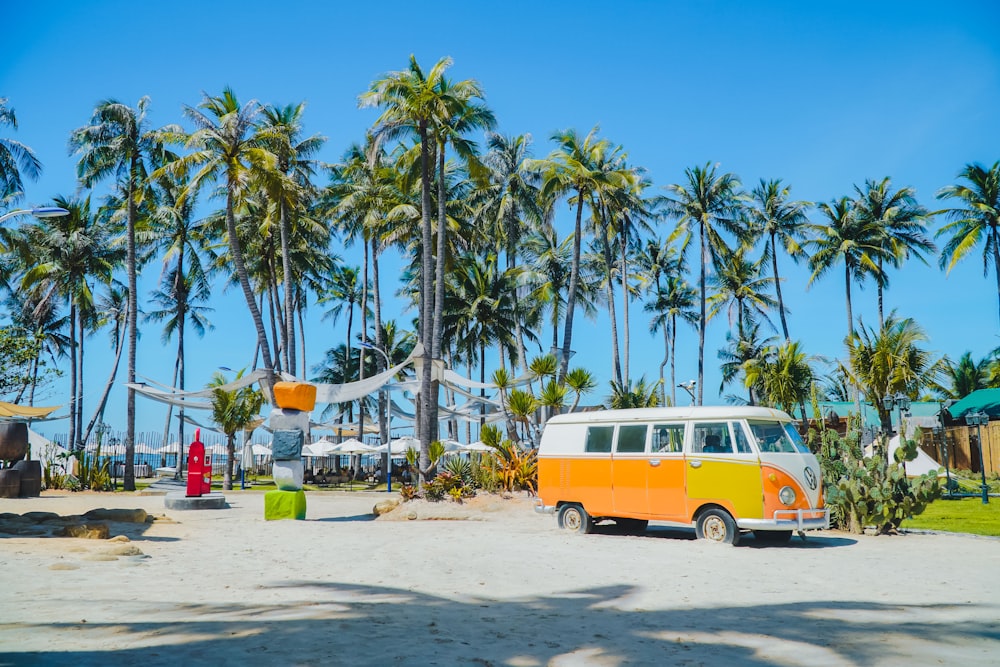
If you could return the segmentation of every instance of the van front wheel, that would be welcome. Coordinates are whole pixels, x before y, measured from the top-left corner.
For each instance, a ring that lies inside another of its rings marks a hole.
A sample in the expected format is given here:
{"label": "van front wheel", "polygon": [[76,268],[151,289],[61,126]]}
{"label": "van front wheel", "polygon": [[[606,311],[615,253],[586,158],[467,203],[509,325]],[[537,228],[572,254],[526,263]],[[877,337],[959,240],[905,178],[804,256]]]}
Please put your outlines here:
{"label": "van front wheel", "polygon": [[719,509],[709,509],[700,514],[696,523],[696,536],[700,539],[706,539],[713,542],[735,545],[739,542],[739,532],[734,520],[726,511]]}
{"label": "van front wheel", "polygon": [[575,532],[583,534],[589,533],[592,531],[594,524],[592,517],[579,505],[575,504],[567,504],[560,508],[557,519],[559,527]]}

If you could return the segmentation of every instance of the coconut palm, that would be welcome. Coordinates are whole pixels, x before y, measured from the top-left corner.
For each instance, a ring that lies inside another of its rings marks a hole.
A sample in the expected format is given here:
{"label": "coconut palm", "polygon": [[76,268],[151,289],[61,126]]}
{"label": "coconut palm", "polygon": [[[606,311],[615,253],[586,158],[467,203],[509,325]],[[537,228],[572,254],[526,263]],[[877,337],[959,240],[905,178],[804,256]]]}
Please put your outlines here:
{"label": "coconut palm", "polygon": [[277,158],[268,148],[275,138],[271,132],[264,131],[257,125],[261,112],[261,105],[254,99],[242,105],[231,88],[226,87],[218,97],[206,94],[197,108],[184,106],[184,114],[195,126],[195,131],[185,138],[178,133],[173,135],[174,140],[184,139],[191,152],[171,164],[167,169],[175,171],[186,169],[191,171],[190,189],[196,190],[205,182],[222,181],[225,200],[224,214],[227,243],[233,267],[257,333],[257,340],[264,367],[268,372],[274,369],[268,337],[246,265],[242,239],[238,232],[236,214],[238,205],[246,199],[251,185],[277,173]]}
{"label": "coconut palm", "polygon": [[[774,338],[761,339],[760,324],[752,321],[739,336],[733,336],[731,331],[726,333],[726,346],[718,351],[718,357],[723,362],[720,366],[722,376],[719,391],[742,375],[749,395],[746,403],[750,405],[758,405],[765,389],[760,382],[747,380],[748,368],[751,364],[762,362],[769,350],[773,350]],[[742,403],[743,399],[733,396],[728,396],[729,403]]]}
{"label": "coconut palm", "polygon": [[854,385],[861,388],[868,402],[877,410],[883,429],[888,432],[891,428],[891,419],[889,411],[883,404],[884,397],[901,392],[913,398],[918,396],[922,388],[936,385],[941,374],[943,364],[932,359],[931,354],[920,345],[928,340],[924,330],[911,318],[898,318],[892,310],[879,329],[860,327],[857,333],[848,338],[849,365],[842,368]]}
{"label": "coconut palm", "polygon": [[659,403],[657,383],[647,384],[645,377],[641,377],[635,384],[629,383],[618,383],[611,380],[610,384],[612,393],[607,400],[607,407],[614,409],[641,408],[657,407]]}
{"label": "coconut palm", "polygon": [[551,202],[564,195],[569,195],[569,204],[576,208],[573,238],[573,250],[566,303],[565,326],[560,363],[560,378],[567,372],[571,351],[575,307],[580,286],[583,231],[583,210],[585,205],[590,206],[593,213],[600,195],[614,185],[618,177],[613,170],[604,167],[617,162],[621,147],[613,147],[609,140],[597,138],[599,127],[595,126],[583,139],[572,129],[553,134],[551,138],[559,147],[542,160],[530,160],[525,163],[525,168],[539,173],[543,181],[541,194],[544,201]]}
{"label": "coconut palm", "polygon": [[[227,378],[220,372],[216,370],[207,386],[211,390],[212,420],[226,436],[227,459],[223,477],[223,490],[232,490],[233,466],[235,455],[235,436],[238,431],[248,432],[264,421],[258,416],[265,397],[261,391],[250,386],[229,390],[222,389],[228,382]],[[244,376],[242,368],[236,375],[237,380]]]}
{"label": "coconut palm", "polygon": [[708,163],[703,167],[696,166],[685,170],[686,183],[666,186],[670,194],[665,200],[666,211],[678,219],[679,232],[691,237],[697,229],[699,241],[700,270],[698,287],[700,307],[699,316],[699,345],[697,391],[697,404],[703,404],[704,378],[704,344],[707,319],[707,278],[708,266],[714,258],[724,254],[727,247],[722,235],[723,230],[734,234],[742,231],[736,213],[740,182],[733,173],[717,174],[717,166]]}
{"label": "coconut palm", "polygon": [[760,356],[745,365],[745,382],[747,387],[759,387],[762,403],[792,413],[795,407],[800,407],[802,419],[806,420],[805,403],[810,397],[815,376],[811,366],[812,359],[806,355],[797,341],[785,341],[782,345],[768,349]]}
{"label": "coconut palm", "polygon": [[830,202],[818,204],[818,211],[826,218],[825,223],[809,224],[813,237],[807,242],[815,251],[810,258],[809,263],[812,270],[809,285],[842,262],[844,266],[847,320],[848,324],[847,336],[851,335],[854,329],[851,296],[851,282],[863,283],[865,277],[871,275],[878,281],[883,280],[879,262],[880,258],[884,258],[885,250],[881,242],[881,231],[874,225],[861,220],[855,215],[852,202],[846,196]]}
{"label": "coconut palm", "polygon": [[[657,289],[652,298],[644,307],[645,311],[655,314],[650,324],[650,331],[662,330],[664,332],[665,354],[669,357],[671,394],[671,404],[676,406],[676,342],[678,318],[692,326],[697,325],[699,320],[695,306],[697,302],[697,291],[681,278],[679,274],[668,277],[665,284]],[[665,388],[662,392],[663,403],[667,404]],[[662,380],[663,367],[661,363],[660,371]]]}
{"label": "coconut palm", "polygon": [[888,276],[885,271],[885,261],[898,268],[906,258],[912,255],[926,263],[921,252],[934,252],[935,246],[924,234],[930,214],[927,209],[917,203],[914,190],[908,187],[893,191],[890,179],[886,177],[880,181],[866,180],[863,188],[855,186],[858,197],[854,201],[855,216],[861,224],[872,226],[878,231],[883,251],[877,257],[878,273],[882,278],[876,280],[879,321],[883,322],[883,290],[888,284]]}
{"label": "coconut palm", "polygon": [[[42,167],[41,163],[34,153],[31,148],[15,140],[0,136],[0,203],[8,203],[13,204],[21,199],[23,192],[23,178],[37,179],[40,175]],[[8,98],[0,96],[0,127],[8,126],[16,130],[17,122],[14,109],[8,105]]]}
{"label": "coconut palm", "polygon": [[[177,132],[179,128],[171,127],[156,131],[149,126],[146,116],[150,98],[142,96],[134,108],[113,99],[102,101],[94,110],[89,124],[73,131],[69,144],[80,157],[78,164],[78,175],[86,187],[111,176],[125,197],[126,223],[126,263],[128,298],[128,342],[127,383],[135,383],[137,332],[137,271],[136,234],[140,203],[144,197],[149,172],[171,157],[164,149],[164,132]],[[134,491],[135,390],[130,387],[127,393],[127,423],[124,484],[124,490]]]}
{"label": "coconut palm", "polygon": [[267,106],[262,111],[262,124],[269,139],[269,146],[277,161],[277,170],[284,178],[271,180],[270,194],[278,210],[284,296],[281,333],[284,362],[283,367],[293,374],[295,369],[294,298],[291,237],[295,219],[314,189],[311,182],[317,163],[311,159],[322,147],[327,138],[317,135],[302,139],[303,130],[302,119],[305,106],[305,102],[283,106]]}
{"label": "coconut palm", "polygon": [[949,222],[940,228],[935,235],[948,237],[941,251],[939,262],[940,267],[950,272],[958,262],[968,256],[978,246],[982,244],[984,276],[988,273],[990,265],[993,266],[997,287],[998,306],[1000,303],[1000,160],[988,168],[978,163],[967,164],[957,177],[967,182],[948,186],[937,192],[937,198],[944,200],[958,200],[958,206],[941,211]]}
{"label": "coconut palm", "polygon": [[85,325],[95,304],[94,284],[109,284],[114,270],[122,260],[119,248],[112,241],[112,231],[105,221],[91,214],[90,197],[82,200],[58,197],[53,200],[54,205],[69,210],[69,215],[43,219],[21,227],[16,248],[17,256],[23,258],[20,288],[27,294],[36,311],[44,311],[50,303],[62,299],[68,306],[70,373],[70,446],[75,448],[80,444],[82,385],[82,348]]}
{"label": "coconut palm", "polygon": [[720,258],[710,282],[715,292],[706,300],[710,308],[708,315],[710,320],[726,308],[730,328],[735,320],[737,324],[737,337],[742,340],[746,324],[750,322],[762,321],[774,328],[768,316],[768,311],[777,307],[779,303],[768,294],[774,279],[763,275],[764,257],[754,261],[749,260],[746,256],[750,249],[742,245],[726,257]]}
{"label": "coconut palm", "polygon": [[990,355],[976,362],[972,357],[971,352],[966,351],[957,362],[951,362],[946,356],[942,361],[942,373],[945,383],[937,388],[937,392],[944,398],[960,399],[977,390],[991,387],[990,371],[996,360],[996,355]]}
{"label": "coconut palm", "polygon": [[788,341],[789,335],[785,308],[781,290],[781,279],[779,275],[777,253],[779,244],[796,263],[805,253],[801,244],[808,220],[806,212],[812,203],[801,201],[790,201],[790,186],[782,184],[781,179],[767,180],[761,179],[758,185],[752,191],[746,209],[753,237],[765,239],[763,258],[771,262],[773,283],[775,290],[783,337]]}

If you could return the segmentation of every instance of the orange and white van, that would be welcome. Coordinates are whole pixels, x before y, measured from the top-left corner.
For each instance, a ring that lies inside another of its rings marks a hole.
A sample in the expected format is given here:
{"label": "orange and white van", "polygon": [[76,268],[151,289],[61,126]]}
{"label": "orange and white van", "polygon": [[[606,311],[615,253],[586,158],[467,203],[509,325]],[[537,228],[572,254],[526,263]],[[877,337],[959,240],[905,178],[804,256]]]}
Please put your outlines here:
{"label": "orange and white van", "polygon": [[612,520],[625,530],[644,531],[649,520],[694,525],[698,537],[735,545],[742,531],[752,531],[760,541],[786,542],[795,531],[829,528],[829,511],[825,508],[819,463],[801,439],[787,413],[768,408],[726,406],[610,410],[553,416],[546,424],[538,451],[538,511],[557,513],[559,527],[587,534],[598,521]]}

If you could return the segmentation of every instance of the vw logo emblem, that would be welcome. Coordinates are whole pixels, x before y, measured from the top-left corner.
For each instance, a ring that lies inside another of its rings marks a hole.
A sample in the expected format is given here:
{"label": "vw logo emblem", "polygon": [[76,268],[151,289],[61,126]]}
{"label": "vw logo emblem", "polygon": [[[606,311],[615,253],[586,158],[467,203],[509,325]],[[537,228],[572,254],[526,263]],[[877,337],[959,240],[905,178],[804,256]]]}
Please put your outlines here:
{"label": "vw logo emblem", "polygon": [[806,467],[804,471],[806,482],[811,491],[817,489],[817,480],[816,475],[810,467]]}

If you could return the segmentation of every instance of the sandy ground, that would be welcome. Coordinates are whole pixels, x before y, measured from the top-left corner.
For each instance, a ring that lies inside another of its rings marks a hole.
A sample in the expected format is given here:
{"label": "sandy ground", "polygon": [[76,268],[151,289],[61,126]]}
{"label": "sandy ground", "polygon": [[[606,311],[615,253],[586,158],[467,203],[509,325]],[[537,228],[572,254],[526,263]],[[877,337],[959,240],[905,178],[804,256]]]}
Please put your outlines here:
{"label": "sandy ground", "polygon": [[[692,531],[655,526],[643,536],[624,536],[607,529],[586,537],[557,530],[554,518],[533,513],[530,500],[484,501],[469,509],[412,507],[419,520],[372,520],[371,507],[385,494],[310,492],[306,521],[264,522],[262,493],[231,492],[227,510],[165,511],[162,496],[56,493],[35,499],[0,500],[0,512],[48,511],[66,515],[101,507],[140,508],[173,519],[122,530],[130,542],[56,538],[0,537],[0,665],[177,665],[626,665],[994,665],[1000,663],[1000,539],[920,534],[873,538],[825,531],[781,547],[757,545],[749,538],[736,548],[694,541]],[[423,520],[433,508],[455,520]]]}

